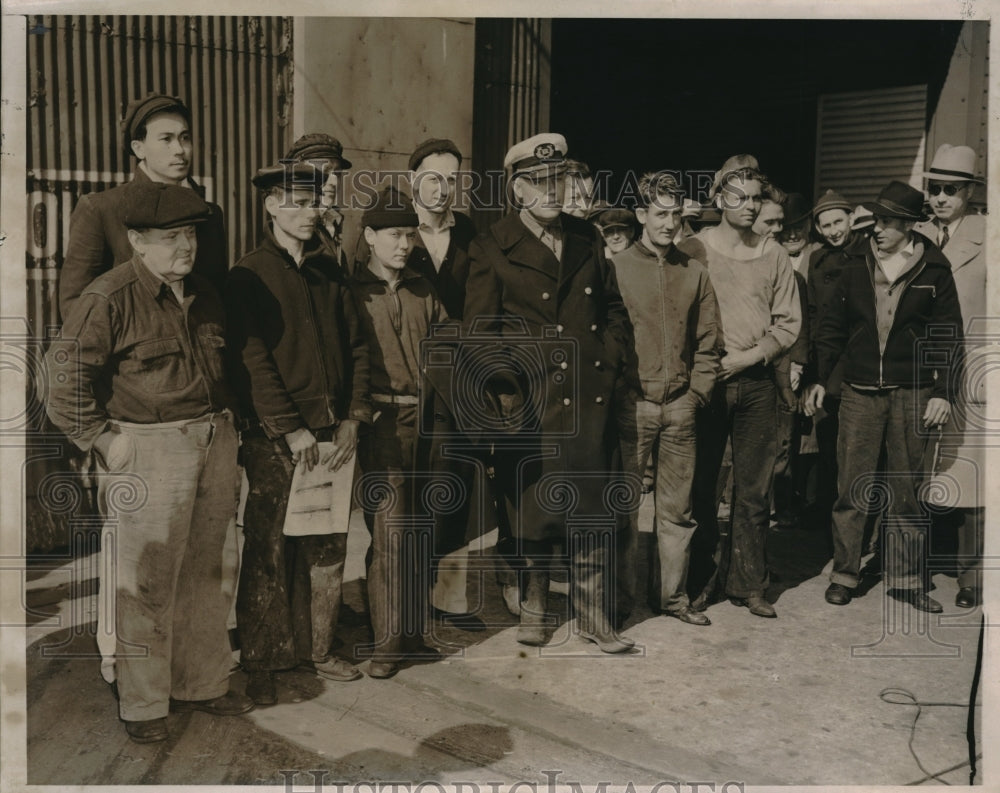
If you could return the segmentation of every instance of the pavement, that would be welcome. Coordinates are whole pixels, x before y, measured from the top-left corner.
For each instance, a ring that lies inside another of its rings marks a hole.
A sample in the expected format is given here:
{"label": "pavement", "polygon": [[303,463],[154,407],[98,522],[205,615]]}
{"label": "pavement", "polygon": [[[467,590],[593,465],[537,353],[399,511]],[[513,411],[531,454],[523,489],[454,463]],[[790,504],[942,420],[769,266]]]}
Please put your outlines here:
{"label": "pavement", "polygon": [[[470,574],[470,602],[479,603],[486,630],[470,633],[434,622],[426,642],[441,649],[442,660],[408,664],[392,679],[335,683],[298,671],[278,674],[278,704],[229,719],[193,712],[169,716],[169,741],[141,746],[128,741],[109,687],[101,680],[94,642],[95,581],[85,558],[57,567],[42,564],[27,571],[27,779],[30,784],[272,784],[312,791],[344,781],[468,784],[463,793],[476,793],[523,781],[535,790],[575,784],[586,793],[606,782],[612,786],[701,783],[756,785],[902,785],[937,781],[968,785],[967,714],[982,614],[953,606],[957,585],[942,561],[932,582],[946,613],[931,617],[888,598],[876,572],[866,578],[863,596],[842,608],[823,602],[829,556],[827,532],[797,528],[770,532],[769,551],[776,619],[761,619],[726,601],[708,607],[712,625],[698,628],[640,607],[623,630],[637,644],[633,654],[607,657],[575,635],[565,596],[549,596],[559,623],[548,646],[536,649],[515,643],[515,619],[507,613],[489,571]],[[360,623],[366,531],[357,515],[350,528],[346,596],[348,622]],[[349,623],[338,629],[338,654],[350,659],[354,644],[368,640],[367,626]],[[236,670],[232,687],[242,691],[246,675]]]}

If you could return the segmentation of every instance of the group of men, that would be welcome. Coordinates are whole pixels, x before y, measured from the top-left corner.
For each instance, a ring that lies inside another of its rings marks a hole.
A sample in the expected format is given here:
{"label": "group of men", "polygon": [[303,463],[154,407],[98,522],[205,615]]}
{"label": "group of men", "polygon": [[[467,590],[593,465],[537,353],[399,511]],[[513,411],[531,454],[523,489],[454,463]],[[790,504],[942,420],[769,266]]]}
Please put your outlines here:
{"label": "group of men", "polygon": [[[623,208],[565,213],[568,161],[565,138],[548,132],[515,144],[504,159],[514,210],[480,234],[451,204],[463,154],[448,138],[423,141],[408,160],[413,197],[386,187],[365,209],[353,267],[341,247],[337,182],[351,166],[339,141],[325,134],[305,134],[278,163],[264,164],[253,177],[269,221],[261,245],[229,267],[221,212],[191,180],[190,112],[178,98],[153,95],[131,103],[123,123],[125,146],[138,162],[132,183],[83,198],[75,212],[59,289],[64,331],[47,356],[54,373],[46,407],[55,424],[94,458],[102,506],[121,482],[138,487],[140,498],[115,512],[115,577],[101,583],[115,605],[114,687],[128,735],[139,743],[165,740],[169,709],[231,715],[276,702],[275,672],[297,668],[343,683],[362,676],[353,662],[332,654],[348,547],[344,531],[288,532],[288,507],[297,472],[361,468],[359,496],[371,538],[366,564],[371,629],[368,675],[389,678],[407,657],[436,655],[423,641],[428,613],[469,631],[484,627],[467,600],[467,538],[498,528],[498,574],[507,608],[519,616],[517,642],[543,646],[554,624],[547,606],[554,570],[567,567],[577,635],[607,653],[629,652],[634,643],[620,633],[637,600],[639,485],[655,458],[655,537],[647,598],[653,610],[695,625],[711,624],[704,608],[723,595],[761,617],[775,617],[768,590],[766,543],[782,413],[823,411],[841,430],[817,436],[839,474],[833,524],[836,554],[827,601],[846,604],[859,580],[865,508],[854,483],[882,467],[894,493],[885,523],[889,590],[924,611],[941,610],[924,586],[920,464],[929,429],[946,427],[959,389],[963,323],[977,311],[955,288],[948,236],[983,239],[975,217],[947,219],[914,232],[923,215],[924,193],[894,181],[871,204],[872,236],[850,233],[851,205],[825,195],[813,210],[771,186],[752,156],[731,157],[716,175],[711,198],[720,223],[687,237],[690,206],[679,183],[665,171],[642,175],[633,231]],[[232,655],[227,632],[241,464],[248,483],[235,611],[246,694],[229,690]],[[962,146],[929,175],[931,203],[968,199],[975,177]],[[730,533],[718,532],[718,478],[727,441],[731,442],[734,489]],[[457,486],[446,504],[417,491],[444,480]],[[826,243],[803,257],[809,217]],[[972,509],[967,543],[981,543],[981,510]],[[964,604],[978,600],[976,570],[970,562]],[[979,259],[982,283],[968,289],[981,302],[986,268]]]}

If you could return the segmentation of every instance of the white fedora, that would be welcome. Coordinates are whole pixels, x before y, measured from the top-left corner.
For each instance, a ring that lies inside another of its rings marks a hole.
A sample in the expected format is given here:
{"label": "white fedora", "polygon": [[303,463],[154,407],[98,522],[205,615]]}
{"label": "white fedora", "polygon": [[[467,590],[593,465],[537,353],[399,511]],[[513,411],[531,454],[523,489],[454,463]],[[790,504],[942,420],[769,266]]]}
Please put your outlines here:
{"label": "white fedora", "polygon": [[976,177],[974,172],[977,157],[976,152],[969,146],[955,146],[948,144],[942,144],[937,150],[930,167],[923,175],[927,179],[945,181],[969,181],[979,183],[985,183],[982,179]]}

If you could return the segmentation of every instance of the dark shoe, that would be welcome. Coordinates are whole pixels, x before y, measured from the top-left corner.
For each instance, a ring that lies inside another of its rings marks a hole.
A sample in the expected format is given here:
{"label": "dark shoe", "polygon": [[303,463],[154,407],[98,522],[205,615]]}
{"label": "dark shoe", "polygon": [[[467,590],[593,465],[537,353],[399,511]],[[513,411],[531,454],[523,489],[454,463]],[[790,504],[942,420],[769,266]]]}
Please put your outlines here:
{"label": "dark shoe", "polygon": [[390,678],[398,672],[399,668],[397,662],[385,661],[373,661],[369,663],[368,675],[373,678],[380,679]]}
{"label": "dark shoe", "polygon": [[852,599],[852,593],[850,589],[843,585],[836,583],[831,583],[826,590],[824,596],[827,603],[840,606],[849,604]]}
{"label": "dark shoe", "polygon": [[249,712],[254,709],[254,702],[251,697],[230,690],[226,694],[212,699],[191,701],[170,699],[170,710],[179,713],[193,711],[201,711],[220,716],[234,716]]}
{"label": "dark shoe", "polygon": [[979,604],[979,595],[977,589],[973,587],[961,587],[956,596],[955,605],[961,608],[976,608]]}
{"label": "dark shoe", "polygon": [[434,619],[444,624],[451,625],[461,630],[471,632],[479,632],[485,630],[485,624],[480,618],[473,614],[469,613],[456,613],[444,611],[431,606],[432,615]]}
{"label": "dark shoe", "polygon": [[276,704],[277,698],[274,673],[270,671],[255,671],[249,673],[245,693],[256,705],[267,706]]}
{"label": "dark shoe", "polygon": [[513,585],[503,585],[502,590],[503,600],[508,611],[514,616],[519,616],[521,612],[521,603],[519,586]]}
{"label": "dark shoe", "polygon": [[579,634],[581,639],[590,642],[595,643],[602,652],[611,654],[622,653],[630,650],[634,647],[635,641],[629,638],[618,636],[614,633],[602,634],[592,633],[581,630]]}
{"label": "dark shoe", "polygon": [[943,606],[937,601],[920,590],[905,590],[895,589],[888,592],[889,596],[899,601],[908,603],[916,609],[923,612],[935,614],[943,612]]}
{"label": "dark shoe", "polygon": [[348,682],[359,679],[363,676],[361,671],[349,663],[337,657],[331,657],[323,661],[301,661],[299,668],[313,672],[318,676],[338,682]]}
{"label": "dark shoe", "polygon": [[711,625],[711,621],[707,615],[695,610],[688,605],[679,610],[672,612],[667,612],[668,616],[674,617],[685,623],[694,625],[703,626]]}
{"label": "dark shoe", "polygon": [[735,605],[748,608],[751,613],[757,616],[768,618],[776,618],[776,612],[772,605],[766,601],[763,597],[758,596],[754,596],[749,598],[743,598],[731,597],[730,600]]}
{"label": "dark shoe", "polygon": [[165,717],[148,720],[125,721],[126,730],[131,740],[137,743],[150,743],[163,741],[168,738],[167,721]]}

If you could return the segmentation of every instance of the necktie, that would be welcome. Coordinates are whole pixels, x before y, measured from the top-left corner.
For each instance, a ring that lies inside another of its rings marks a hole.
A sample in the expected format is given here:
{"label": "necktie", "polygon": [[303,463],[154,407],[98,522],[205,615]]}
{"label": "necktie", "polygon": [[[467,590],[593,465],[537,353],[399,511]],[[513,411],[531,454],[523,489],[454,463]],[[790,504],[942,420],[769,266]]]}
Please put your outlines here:
{"label": "necktie", "polygon": [[949,227],[945,224],[942,229],[940,240],[940,247],[943,248],[948,244],[950,237]]}

